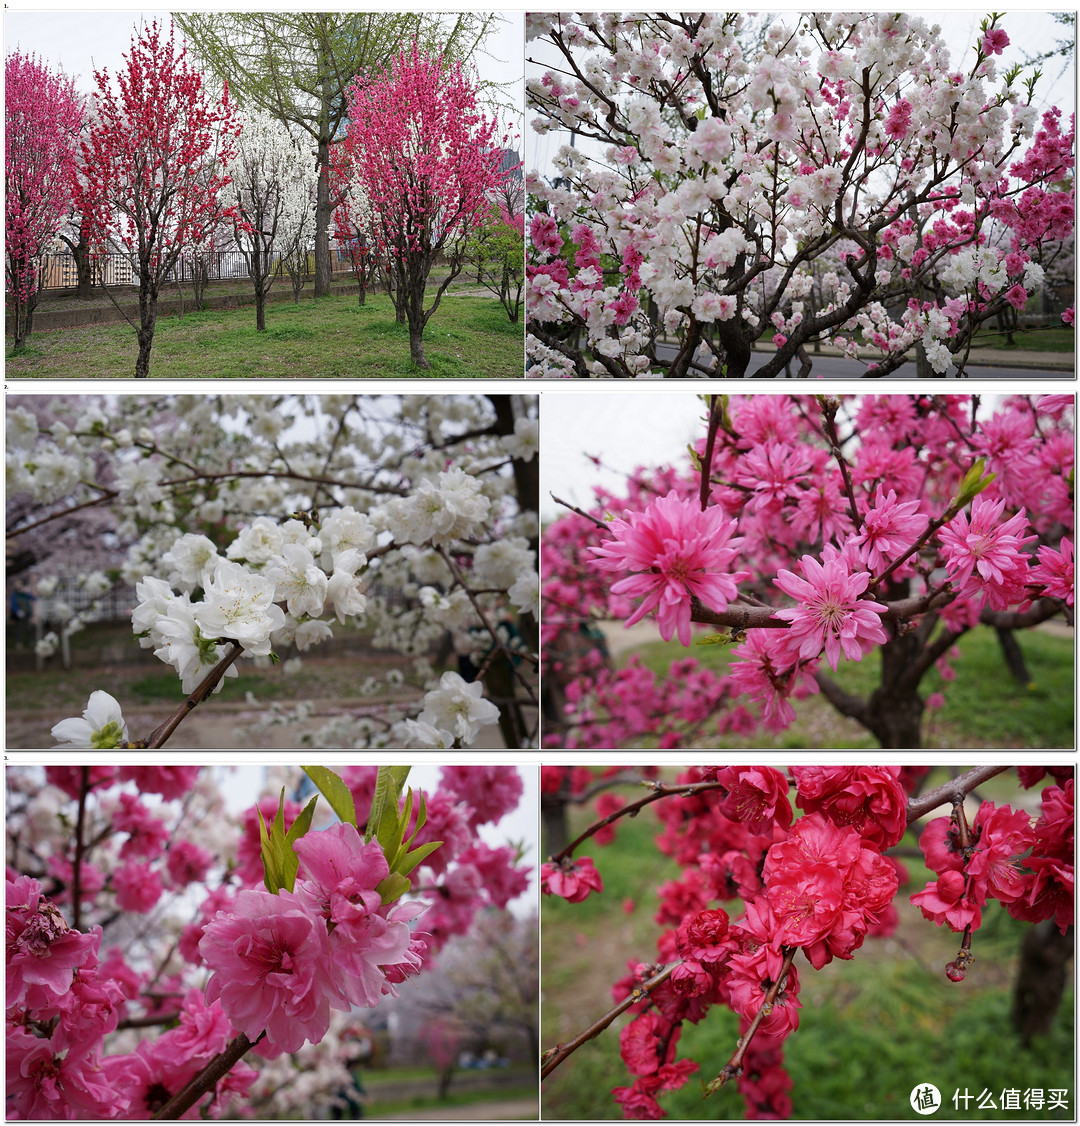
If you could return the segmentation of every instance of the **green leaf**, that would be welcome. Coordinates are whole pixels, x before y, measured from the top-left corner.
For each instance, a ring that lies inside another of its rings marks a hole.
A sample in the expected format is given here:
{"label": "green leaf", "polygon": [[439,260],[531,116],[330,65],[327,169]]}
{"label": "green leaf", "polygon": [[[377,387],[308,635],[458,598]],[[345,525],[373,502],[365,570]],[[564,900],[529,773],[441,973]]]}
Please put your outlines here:
{"label": "green leaf", "polygon": [[443,842],[428,842],[405,854],[396,867],[395,871],[405,877],[434,851],[441,846]]}
{"label": "green leaf", "polygon": [[296,841],[305,835],[310,827],[319,796],[314,795],[291,825],[285,837],[285,851],[282,860],[283,867],[282,874],[284,878],[282,886],[291,892],[294,888],[298,869],[299,859],[294,848]]}
{"label": "green leaf", "polygon": [[261,854],[264,870],[264,883],[270,892],[276,894],[281,887],[285,886],[285,859],[286,849],[284,823],[284,809],[285,791],[284,786],[281,791],[278,808],[271,829],[267,829],[260,808],[256,806],[260,832]]}
{"label": "green leaf", "polygon": [[978,458],[966,474],[962,482],[957,496],[954,502],[958,508],[963,508],[994,481],[996,473],[985,473],[985,458]]}
{"label": "green leaf", "polygon": [[[398,824],[398,803],[402,789],[412,767],[406,766],[379,766],[375,789],[364,835],[365,843],[369,841],[376,836],[386,852],[386,840],[392,837]],[[383,823],[390,827],[388,833]]]}
{"label": "green leaf", "polygon": [[321,792],[341,821],[357,827],[357,819],[354,800],[350,790],[339,776],[328,768],[317,766],[302,766],[303,770]]}
{"label": "green leaf", "polygon": [[376,890],[380,895],[383,906],[396,901],[411,888],[411,880],[397,873],[392,872],[377,885]]}

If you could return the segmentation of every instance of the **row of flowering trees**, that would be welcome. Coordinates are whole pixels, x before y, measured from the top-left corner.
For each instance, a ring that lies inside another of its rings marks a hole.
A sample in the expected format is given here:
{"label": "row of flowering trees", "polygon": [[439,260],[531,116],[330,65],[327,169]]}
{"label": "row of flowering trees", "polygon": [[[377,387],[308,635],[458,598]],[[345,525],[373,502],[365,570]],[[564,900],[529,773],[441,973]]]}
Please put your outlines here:
{"label": "row of flowering trees", "polygon": [[1037,110],[1037,72],[1025,78],[1017,65],[1000,72],[997,59],[1010,41],[998,15],[988,16],[963,59],[952,56],[937,27],[910,13],[820,13],[756,20],[737,13],[558,13],[530,15],[526,31],[537,73],[527,86],[535,131],[567,134],[553,165],[530,172],[529,353],[534,374],[563,377],[742,377],[756,341],[771,341],[775,352],[755,376],[775,376],[796,362],[801,375],[812,370],[809,346],[827,342],[865,365],[867,376],[886,376],[916,353],[922,375],[962,371],[978,327],[1007,309],[1022,309],[1056,261],[1070,257],[1075,215],[1074,125],[1057,107]]}
{"label": "row of flowering trees", "polygon": [[[536,743],[538,425],[535,400],[502,396],[378,397],[344,396],[173,396],[71,401],[43,398],[9,399],[7,420],[8,542],[20,566],[42,576],[74,565],[91,573],[98,598],[115,583],[133,591],[132,639],[176,672],[176,710],[152,732],[129,730],[121,704],[102,688],[92,693],[83,715],[56,723],[52,736],[66,747],[162,746],[189,713],[241,670],[311,650],[343,631],[362,635],[371,646],[396,652],[418,694],[414,703],[402,702],[381,666],[365,669],[356,658],[356,695],[382,697],[320,718],[310,701],[300,701],[282,720],[298,723],[305,743],[326,746],[466,746],[497,723],[505,746],[526,747]],[[71,633],[87,623],[68,606],[62,628]]]}
{"label": "row of flowering trees", "polygon": [[[702,433],[683,464],[641,467],[630,476],[624,496],[600,490],[590,511],[573,509],[545,528],[542,554],[545,747],[710,746],[719,737],[783,732],[795,720],[800,701],[818,694],[889,747],[920,747],[926,710],[943,702],[923,685],[936,668],[944,683],[965,672],[956,642],[980,623],[995,628],[1008,647],[1015,633],[1059,615],[1071,624],[1074,606],[1074,398],[1070,395],[1004,398],[990,410],[975,396],[712,396],[703,397]],[[616,668],[592,634],[604,618],[634,623],[654,618],[661,636],[688,648],[660,675],[636,659]],[[691,655],[694,627],[710,627],[709,642],[730,647],[730,661],[714,668]],[[844,667],[874,656],[873,688],[861,695],[842,680]]]}
{"label": "row of flowering trees", "polygon": [[[320,171],[282,120],[260,110],[243,111],[232,102],[227,81],[219,93],[210,88],[174,35],[153,22],[135,35],[124,67],[114,76],[97,71],[93,98],[84,101],[71,82],[35,59],[16,54],[7,59],[6,164],[8,299],[18,347],[29,336],[41,258],[72,212],[90,257],[115,247],[129,260],[139,293],[137,378],[148,376],[160,292],[184,260],[199,279],[209,256],[235,241],[243,254],[255,287],[257,328],[265,329],[264,299],[282,265],[297,279],[306,271]],[[513,173],[502,157],[509,139],[479,107],[477,82],[458,63],[425,53],[415,44],[402,48],[383,73],[358,76],[350,91],[348,129],[334,147],[333,194],[346,244],[363,238],[392,282],[401,317],[409,323],[412,360],[420,369],[428,366],[422,347],[423,330],[449,284],[461,271],[468,236],[489,221],[496,195]],[[432,266],[445,257],[451,268],[426,306],[425,293]]]}
{"label": "row of flowering trees", "polygon": [[270,768],[262,792],[239,814],[226,801],[230,767],[95,765],[8,768],[6,834],[6,1116],[13,1119],[275,1117],[345,1110],[351,1087],[349,1033],[403,987],[423,990],[423,975],[451,937],[467,935],[485,915],[503,910],[527,889],[529,870],[512,844],[486,844],[481,838],[520,804],[524,780],[514,767],[444,766],[437,786],[426,794],[407,787],[409,766]]}
{"label": "row of flowering trees", "polygon": [[[954,935],[936,942],[941,978],[954,983],[983,976],[979,954],[983,921],[1003,911],[1032,927],[1024,945],[1013,1016],[1025,1040],[1050,1030],[1061,1002],[1074,925],[1074,782],[1072,766],[986,766],[950,771],[944,783],[931,787],[929,766],[696,766],[673,775],[655,768],[543,766],[542,803],[550,859],[542,866],[542,890],[574,905],[604,893],[604,868],[618,866],[623,826],[647,808],[656,814],[655,850],[675,863],[677,876],[652,889],[638,879],[624,911],[656,902],[657,952],[633,951],[629,965],[610,965],[614,1006],[574,1036],[563,1021],[559,1043],[545,1051],[542,1071],[552,1098],[572,1078],[557,1070],[599,1035],[617,1035],[627,1081],[610,1092],[626,1118],[663,1118],[667,1099],[700,1071],[703,1094],[726,1102],[737,1088],[748,1118],[791,1118],[808,1092],[794,1088],[783,1057],[791,1033],[822,1036],[821,1009],[799,1000],[809,978],[829,963],[863,956],[863,945],[902,932],[904,937],[876,956],[896,962],[909,958],[922,917]],[[739,1026],[721,1057],[704,1058],[679,1042],[691,1027],[706,1023],[717,1007],[735,1011]],[[972,1079],[957,1071],[957,1055],[938,1051],[943,1031],[937,1023],[917,1063],[919,1081],[952,1086]],[[546,998],[560,1014],[577,984],[566,948],[554,942]],[[905,1099],[909,1092],[884,1065],[873,1070],[877,1097]],[[567,811],[585,806],[594,817],[576,836],[568,831]],[[1071,1051],[1056,1078],[1070,1110]],[[1002,1051],[1003,1083],[1026,1079]],[[1008,803],[985,795],[992,778],[996,794],[1011,782],[1017,796]],[[909,856],[927,868],[926,886],[903,863]],[[592,978],[604,956],[599,948],[586,964]],[[635,850],[635,874],[652,870]],[[815,1059],[843,1057],[844,1044]],[[594,860],[596,846],[606,846],[608,861]],[[548,917],[569,918],[573,911],[544,911]],[[926,970],[925,947],[920,942],[919,973]],[[846,1027],[844,1039],[858,1036],[858,1027]]]}

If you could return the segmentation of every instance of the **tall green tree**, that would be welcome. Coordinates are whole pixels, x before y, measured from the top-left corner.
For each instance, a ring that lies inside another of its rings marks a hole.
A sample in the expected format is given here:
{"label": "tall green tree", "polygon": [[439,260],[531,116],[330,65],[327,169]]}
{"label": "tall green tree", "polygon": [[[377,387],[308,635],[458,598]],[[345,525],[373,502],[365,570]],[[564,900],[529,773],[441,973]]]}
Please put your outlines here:
{"label": "tall green tree", "polygon": [[422,48],[443,53],[448,58],[466,60],[472,56],[499,17],[492,13],[326,12],[192,12],[173,15],[203,67],[229,83],[230,92],[245,108],[257,107],[306,132],[313,140],[319,178],[316,206],[315,261],[315,296],[328,294],[330,283],[330,231],[333,206],[328,175],[331,146],[343,131],[347,113],[346,86],[358,75],[380,75],[405,43],[418,42]]}

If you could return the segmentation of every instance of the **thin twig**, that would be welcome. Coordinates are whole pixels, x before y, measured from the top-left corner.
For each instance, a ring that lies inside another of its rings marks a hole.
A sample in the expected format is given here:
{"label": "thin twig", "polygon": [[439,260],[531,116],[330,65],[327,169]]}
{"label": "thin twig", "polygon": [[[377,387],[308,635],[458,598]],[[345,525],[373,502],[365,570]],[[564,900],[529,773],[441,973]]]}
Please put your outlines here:
{"label": "thin twig", "polygon": [[626,1010],[648,997],[651,991],[668,979],[681,961],[664,966],[655,974],[633,990],[626,998],[579,1035],[565,1045],[561,1044],[546,1054],[541,1071],[541,1079],[545,1078],[578,1048],[591,1039],[595,1038]]}
{"label": "thin twig", "polygon": [[226,1048],[207,1064],[197,1076],[175,1095],[154,1115],[154,1119],[178,1119],[219,1082],[243,1056],[266,1035],[264,1030],[253,1043],[242,1033],[228,1044]]}
{"label": "thin twig", "polygon": [[154,730],[145,742],[131,744],[132,747],[161,748],[186,716],[209,696],[242,651],[242,647],[237,641],[230,641],[232,648],[226,655],[207,675],[204,679],[167,719]]}

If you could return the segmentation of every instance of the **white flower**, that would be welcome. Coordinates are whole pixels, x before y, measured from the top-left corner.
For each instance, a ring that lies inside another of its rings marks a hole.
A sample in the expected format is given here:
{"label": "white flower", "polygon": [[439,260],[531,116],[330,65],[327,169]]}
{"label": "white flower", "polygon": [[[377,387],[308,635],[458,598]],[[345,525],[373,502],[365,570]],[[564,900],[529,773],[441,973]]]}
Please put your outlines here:
{"label": "white flower", "polygon": [[408,749],[450,749],[454,747],[454,736],[450,731],[442,730],[422,721],[407,719],[395,729],[395,733],[401,740],[403,746]]}
{"label": "white flower", "polygon": [[[182,692],[191,693],[215,666],[228,655],[227,648],[204,636],[194,618],[194,607],[186,597],[182,600],[178,599],[171,604],[168,615],[159,618],[153,631],[158,643],[153,655],[175,668],[181,679]],[[219,692],[226,678],[239,676],[238,671],[234,663],[226,670],[225,675],[215,686],[214,692]]]}
{"label": "white flower", "polygon": [[133,503],[139,515],[146,517],[152,516],[153,506],[164,500],[166,495],[160,484],[164,469],[161,464],[141,457],[139,460],[126,462],[117,470],[117,487],[121,503]]}
{"label": "white flower", "polygon": [[533,571],[521,575],[508,590],[509,601],[521,612],[538,616],[539,604],[539,575]]}
{"label": "white flower", "polygon": [[395,498],[386,505],[386,514],[391,532],[398,543],[403,543],[447,545],[455,539],[468,537],[489,514],[490,502],[481,490],[481,483],[457,466],[448,471],[440,473],[438,486],[427,479],[422,481],[413,495],[406,498]]}
{"label": "white flower", "polygon": [[302,651],[333,637],[333,632],[329,624],[319,620],[312,620],[300,624],[296,627],[294,640],[297,650]]}
{"label": "white flower", "polygon": [[423,708],[418,718],[418,722],[452,734],[462,744],[471,744],[476,738],[481,727],[496,723],[499,717],[499,710],[495,705],[482,697],[482,685],[478,682],[467,684],[457,672],[447,671],[442,675],[438,687],[426,693]]}
{"label": "white flower", "polygon": [[205,574],[212,571],[220,558],[213,542],[203,535],[188,533],[179,537],[162,557],[161,561],[168,569],[169,581],[175,586],[189,593],[203,584]]}
{"label": "white flower", "polygon": [[284,612],[274,604],[275,584],[265,578],[250,573],[238,563],[220,561],[204,589],[204,602],[194,605],[193,614],[204,636],[211,639],[224,638],[236,641],[252,656],[267,656],[270,652],[270,634],[285,623]]}
{"label": "white flower", "polygon": [[252,564],[259,565],[265,564],[273,556],[280,553],[284,545],[284,536],[277,524],[265,517],[258,517],[247,528],[243,529],[236,539],[228,548],[226,554],[229,559],[243,559]]}
{"label": "white flower", "polygon": [[487,585],[505,589],[512,585],[521,574],[535,570],[535,553],[529,549],[527,540],[518,536],[509,536],[477,548],[473,561],[474,573]]}
{"label": "white flower", "polygon": [[527,462],[532,460],[537,453],[539,441],[539,423],[537,419],[523,418],[518,418],[515,422],[514,434],[500,437],[500,443],[505,451],[511,458]]}
{"label": "white flower", "polygon": [[327,593],[328,581],[324,572],[316,565],[313,555],[308,548],[297,543],[285,543],[281,555],[276,555],[269,560],[264,573],[265,577],[275,584],[275,600],[286,600],[288,613],[297,618],[304,614],[316,617],[321,614]]}
{"label": "white flower", "polygon": [[91,694],[82,718],[73,717],[62,721],[53,726],[51,733],[58,746],[94,749],[112,749],[128,741],[128,731],[118,702],[106,692],[98,690]]}
{"label": "white flower", "polygon": [[367,515],[357,512],[353,507],[344,507],[331,512],[323,521],[320,528],[320,536],[332,554],[334,565],[337,566],[337,554],[354,549],[361,554],[357,566],[362,566],[366,561],[366,555],[376,545],[376,533]]}

